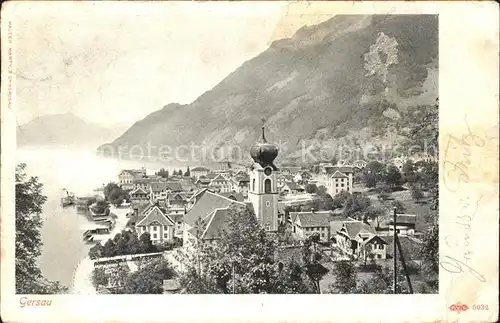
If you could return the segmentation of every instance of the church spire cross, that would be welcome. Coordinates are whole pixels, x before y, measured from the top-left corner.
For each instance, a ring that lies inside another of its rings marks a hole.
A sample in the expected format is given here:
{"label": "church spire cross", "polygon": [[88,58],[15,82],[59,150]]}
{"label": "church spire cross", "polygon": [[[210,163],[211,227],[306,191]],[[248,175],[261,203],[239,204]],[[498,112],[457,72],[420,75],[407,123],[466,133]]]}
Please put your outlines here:
{"label": "church spire cross", "polygon": [[262,141],[263,143],[267,143],[267,141],[265,137],[265,128],[266,127],[262,126]]}

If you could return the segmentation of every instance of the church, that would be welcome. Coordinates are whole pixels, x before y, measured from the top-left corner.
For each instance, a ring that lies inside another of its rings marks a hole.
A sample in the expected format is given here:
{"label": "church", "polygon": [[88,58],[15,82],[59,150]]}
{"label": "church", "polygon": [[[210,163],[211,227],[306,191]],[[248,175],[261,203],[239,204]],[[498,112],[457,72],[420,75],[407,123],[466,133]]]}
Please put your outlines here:
{"label": "church", "polygon": [[217,240],[217,232],[227,228],[227,224],[228,208],[233,205],[237,205],[247,207],[256,218],[261,227],[268,231],[278,231],[278,196],[277,175],[278,169],[274,163],[274,161],[278,155],[278,147],[266,140],[264,127],[262,127],[262,136],[259,142],[253,145],[250,150],[250,155],[253,161],[249,169],[249,174],[250,180],[248,194],[248,200],[244,201],[237,201],[206,189],[201,190],[194,195],[188,203],[192,205],[184,217],[183,226],[183,240],[186,245],[198,239],[207,240]]}
{"label": "church", "polygon": [[278,227],[278,199],[277,174],[278,168],[275,166],[274,161],[278,154],[278,149],[276,145],[268,142],[265,137],[264,127],[262,127],[262,135],[261,142],[256,143],[250,150],[250,154],[254,162],[250,168],[249,174],[250,178],[250,185],[248,195],[249,200],[252,204],[257,219],[263,228],[267,231],[277,231]]}

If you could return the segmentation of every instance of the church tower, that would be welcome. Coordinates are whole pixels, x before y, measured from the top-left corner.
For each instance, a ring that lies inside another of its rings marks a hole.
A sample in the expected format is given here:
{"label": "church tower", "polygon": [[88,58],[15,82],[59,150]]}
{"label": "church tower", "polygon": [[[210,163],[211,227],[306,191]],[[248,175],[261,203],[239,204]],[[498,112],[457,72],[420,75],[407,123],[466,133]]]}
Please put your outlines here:
{"label": "church tower", "polygon": [[250,154],[254,162],[250,170],[249,176],[250,178],[248,197],[253,206],[257,219],[262,227],[267,231],[277,231],[278,227],[278,210],[277,167],[272,163],[278,154],[278,149],[276,145],[267,142],[264,131],[264,127],[262,127],[262,136],[261,141],[255,144],[250,150]]}

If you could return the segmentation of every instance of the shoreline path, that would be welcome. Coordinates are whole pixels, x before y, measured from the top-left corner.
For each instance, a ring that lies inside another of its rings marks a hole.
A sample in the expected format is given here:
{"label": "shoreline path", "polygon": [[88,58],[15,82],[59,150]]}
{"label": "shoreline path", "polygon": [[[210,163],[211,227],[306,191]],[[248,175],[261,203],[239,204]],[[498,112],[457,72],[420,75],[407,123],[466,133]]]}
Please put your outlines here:
{"label": "shoreline path", "polygon": [[[72,294],[81,294],[92,295],[96,294],[96,290],[92,284],[90,277],[92,272],[94,268],[94,261],[87,256],[78,264],[73,277],[73,283],[71,291]],[[108,234],[99,236],[99,241],[105,241],[110,238],[112,238],[118,233],[125,229],[126,224],[128,220],[126,215],[129,211],[129,208],[118,208],[111,206],[109,211],[117,216],[115,225],[112,231]]]}

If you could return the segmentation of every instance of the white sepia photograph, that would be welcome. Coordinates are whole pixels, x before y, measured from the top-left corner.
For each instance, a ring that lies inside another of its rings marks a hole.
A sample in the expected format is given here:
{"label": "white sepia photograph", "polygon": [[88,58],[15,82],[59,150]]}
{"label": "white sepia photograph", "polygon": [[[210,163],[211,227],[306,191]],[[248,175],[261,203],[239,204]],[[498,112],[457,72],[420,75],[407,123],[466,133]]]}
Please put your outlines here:
{"label": "white sepia photograph", "polygon": [[[449,89],[453,82],[474,82],[473,78],[448,76],[452,69],[461,69],[451,47],[443,44],[443,35],[450,35],[450,15],[441,17],[442,6],[397,12],[389,3],[384,10],[351,9],[345,4],[273,2],[170,3],[164,2],[83,2],[10,2],[2,6],[2,313],[7,299],[16,312],[50,311],[54,306],[71,313],[62,300],[76,304],[80,298],[99,303],[103,299],[99,311],[127,311],[139,303],[149,304],[146,298],[119,305],[125,296],[156,295],[153,311],[175,311],[168,299],[199,296],[197,303],[223,293],[230,297],[300,294],[309,303],[315,293],[325,298],[353,295],[357,306],[380,298],[382,307],[394,306],[383,295],[397,294],[397,300],[430,300],[443,316],[431,316],[427,319],[448,321],[448,317],[498,317],[498,301],[490,297],[498,291],[497,245],[487,248],[498,236],[498,156],[498,114],[493,103],[460,108],[460,93]],[[498,80],[498,40],[493,40],[498,19],[488,15],[492,30],[482,36],[490,41],[489,80]],[[449,297],[450,293],[463,293],[475,286],[488,289],[487,298]],[[473,230],[472,221],[483,212],[490,214],[481,222],[492,231]],[[490,254],[489,261],[479,261],[472,246]],[[337,321],[335,316],[311,316],[308,320]],[[473,168],[487,170],[489,178],[473,176]],[[401,320],[425,320],[406,316],[400,308]],[[498,89],[489,84],[490,94],[498,98]],[[84,319],[65,312],[60,318]],[[121,321],[113,315],[101,320]],[[474,119],[483,110],[482,120]]]}

